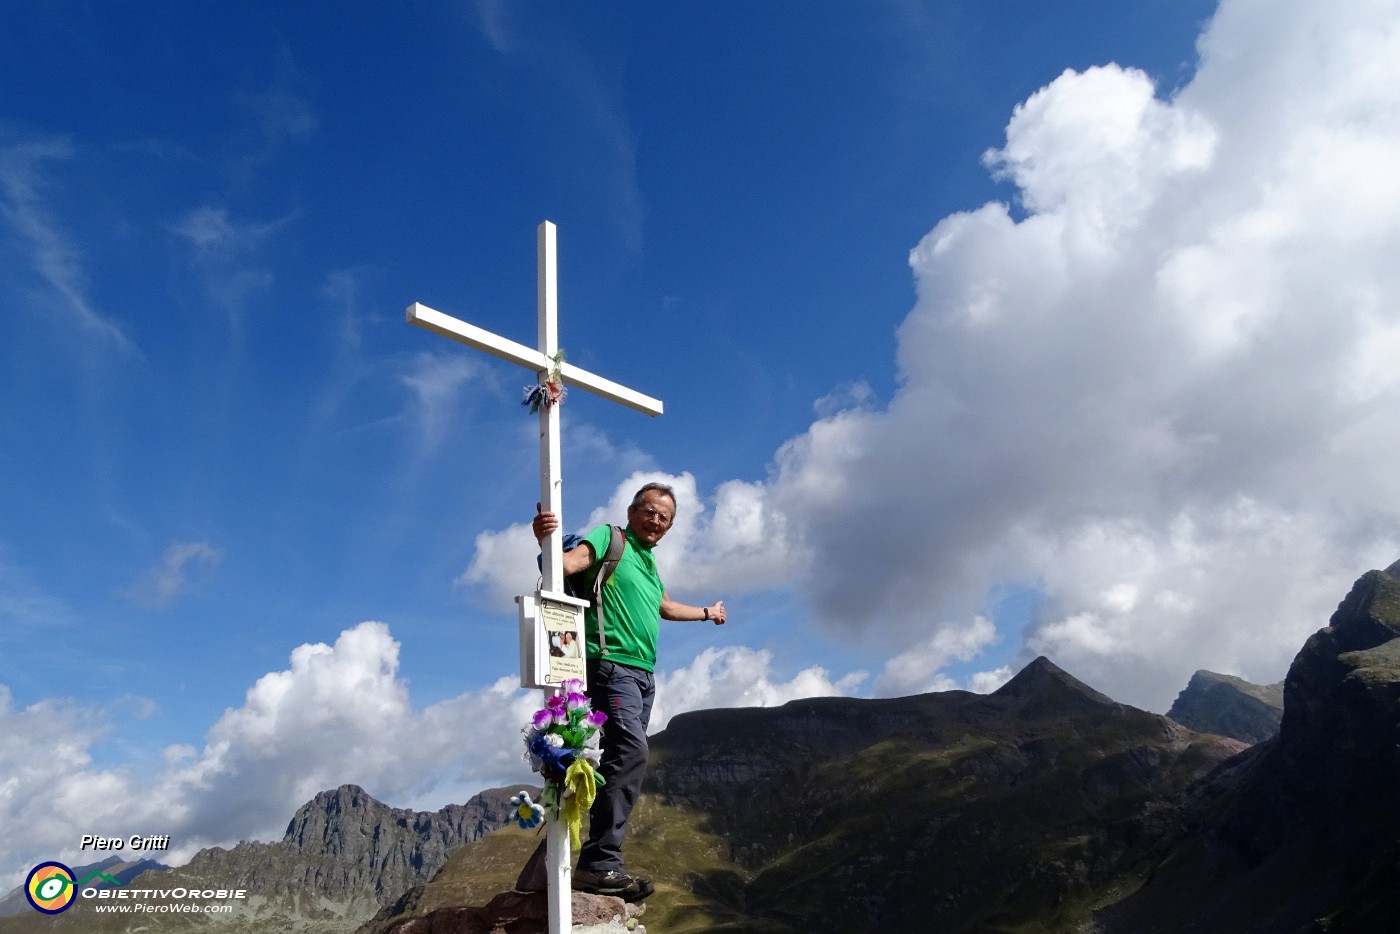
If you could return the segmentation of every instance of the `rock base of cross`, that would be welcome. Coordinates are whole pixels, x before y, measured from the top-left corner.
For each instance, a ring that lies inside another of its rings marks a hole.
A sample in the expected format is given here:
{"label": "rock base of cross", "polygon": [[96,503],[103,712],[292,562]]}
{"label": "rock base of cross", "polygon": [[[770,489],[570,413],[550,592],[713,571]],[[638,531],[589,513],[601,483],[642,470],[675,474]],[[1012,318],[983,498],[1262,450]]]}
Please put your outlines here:
{"label": "rock base of cross", "polygon": [[[512,891],[499,894],[483,907],[448,907],[437,909],[423,916],[402,920],[387,928],[385,934],[548,934],[548,899],[545,891],[529,892]],[[639,922],[645,904],[630,904],[617,897],[574,892],[572,896],[572,934],[647,934]]]}

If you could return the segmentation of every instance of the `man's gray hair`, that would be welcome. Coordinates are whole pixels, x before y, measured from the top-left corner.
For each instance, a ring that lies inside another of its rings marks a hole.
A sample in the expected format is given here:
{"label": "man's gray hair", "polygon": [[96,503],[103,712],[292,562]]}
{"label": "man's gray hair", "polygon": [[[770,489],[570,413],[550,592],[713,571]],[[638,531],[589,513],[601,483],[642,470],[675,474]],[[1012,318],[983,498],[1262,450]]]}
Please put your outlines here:
{"label": "man's gray hair", "polygon": [[670,498],[673,504],[673,510],[678,508],[678,502],[673,489],[668,485],[657,482],[652,482],[646,484],[637,491],[633,498],[630,508],[639,508],[643,503],[644,497],[647,492],[656,491]]}

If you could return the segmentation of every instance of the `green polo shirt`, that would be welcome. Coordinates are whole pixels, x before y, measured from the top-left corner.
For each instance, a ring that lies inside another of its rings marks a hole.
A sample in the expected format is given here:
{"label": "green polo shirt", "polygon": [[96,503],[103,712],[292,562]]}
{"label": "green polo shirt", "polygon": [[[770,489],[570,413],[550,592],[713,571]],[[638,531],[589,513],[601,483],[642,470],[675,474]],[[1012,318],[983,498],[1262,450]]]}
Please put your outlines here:
{"label": "green polo shirt", "polygon": [[[590,607],[585,614],[587,658],[603,659],[654,672],[662,595],[665,589],[658,574],[651,546],[639,540],[630,529],[624,529],[626,545],[616,570],[603,587],[602,601],[608,654],[602,656],[599,645],[596,610]],[[611,526],[603,525],[590,531],[585,539],[592,547],[597,564],[606,553],[611,537]]]}

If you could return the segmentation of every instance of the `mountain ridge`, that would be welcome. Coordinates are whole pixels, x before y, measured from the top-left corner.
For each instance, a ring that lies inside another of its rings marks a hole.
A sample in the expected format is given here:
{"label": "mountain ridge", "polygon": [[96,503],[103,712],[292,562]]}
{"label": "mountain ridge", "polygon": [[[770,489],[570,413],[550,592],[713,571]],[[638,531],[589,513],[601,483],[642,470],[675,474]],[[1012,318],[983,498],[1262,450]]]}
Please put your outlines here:
{"label": "mountain ridge", "polygon": [[[1378,932],[1400,929],[1400,743],[1400,566],[1362,575],[1329,622],[1300,649],[1283,685],[1285,709],[1278,734],[1251,745],[1115,702],[1041,657],[991,696],[959,692],[880,700],[813,698],[771,708],[683,713],[652,740],[653,764],[634,822],[628,857],[657,880],[647,923],[670,934],[697,932],[942,932],[1021,931],[1053,934],[1320,934],[1325,931]],[[471,862],[524,860],[523,840],[496,833],[459,851],[400,918],[430,907],[483,902],[507,875],[472,880]],[[359,934],[383,934],[396,920],[382,917]]]}
{"label": "mountain ridge", "polygon": [[1264,741],[1277,734],[1282,720],[1284,701],[1284,683],[1259,685],[1235,676],[1202,670],[1198,670],[1172,704],[1166,716],[1195,730],[1231,737],[1252,744]]}
{"label": "mountain ridge", "polygon": [[[1285,707],[1278,736],[1254,746],[1200,783],[1174,807],[1173,820],[1180,831],[1163,835],[1150,846],[1157,869],[1147,882],[1095,917],[1104,934],[1164,934],[1184,930],[1209,934],[1308,934],[1325,931],[1391,931],[1400,928],[1400,801],[1394,793],[1400,782],[1400,564],[1359,577],[1325,627],[1310,636],[1290,666],[1284,685]],[[1184,901],[1176,893],[1193,890],[1202,896]]]}
{"label": "mountain ridge", "polygon": [[[1277,734],[1252,745],[1114,701],[1041,656],[989,696],[956,691],[884,699],[808,698],[773,707],[694,711],[676,716],[652,741],[652,764],[628,841],[628,863],[656,879],[646,923],[668,934],[761,932],[765,934],[1013,931],[1046,934],[1311,934],[1400,930],[1400,626],[1400,566],[1361,576],[1325,626],[1305,641],[1283,681],[1284,709]],[[176,873],[180,880],[228,884],[239,865],[256,895],[228,934],[279,929],[315,934],[381,934],[416,917],[437,934],[454,934],[460,906],[483,905],[510,886],[542,835],[509,825],[507,799],[520,785],[476,795],[479,824],[455,805],[434,814],[389,808],[355,785],[321,792],[295,813],[281,842],[205,851]],[[93,931],[77,910],[45,921],[48,929]],[[0,932],[30,930],[33,918],[0,918]],[[488,825],[496,827],[459,846],[451,841]],[[162,919],[154,931],[194,931]],[[1247,694],[1220,675],[1202,680]]]}
{"label": "mountain ridge", "polygon": [[347,912],[376,910],[419,882],[431,877],[444,863],[450,851],[504,825],[513,788],[488,789],[473,796],[464,805],[450,804],[432,813],[386,806],[356,785],[348,784],[320,793],[301,807],[289,822],[282,840],[275,843],[244,842],[229,850],[214,848],[199,851],[181,871],[194,878],[210,881],[235,878],[264,895],[295,898],[309,892],[345,906]]}
{"label": "mountain ridge", "polygon": [[[695,711],[679,715],[651,741],[652,762],[629,839],[627,858],[655,878],[658,889],[645,915],[649,928],[667,931],[861,932],[919,930],[985,930],[1007,922],[1006,903],[1061,919],[1087,919],[1094,886],[1131,865],[1140,821],[1151,821],[1162,798],[1182,790],[1245,747],[1237,741],[1193,732],[1159,715],[1118,704],[1041,657],[991,696],[955,691],[891,699],[807,698],[774,707]],[[464,904],[483,904],[511,880],[529,851],[529,837],[508,829],[464,847],[414,897],[361,928],[359,934],[383,934],[405,920]]]}

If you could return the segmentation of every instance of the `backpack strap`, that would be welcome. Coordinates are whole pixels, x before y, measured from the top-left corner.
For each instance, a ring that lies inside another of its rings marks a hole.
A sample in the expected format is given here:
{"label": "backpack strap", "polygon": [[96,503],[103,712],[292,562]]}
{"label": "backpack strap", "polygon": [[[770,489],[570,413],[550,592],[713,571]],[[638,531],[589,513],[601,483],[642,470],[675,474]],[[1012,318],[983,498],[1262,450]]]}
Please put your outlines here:
{"label": "backpack strap", "polygon": [[602,592],[603,587],[616,570],[624,551],[626,543],[624,532],[620,526],[610,526],[611,534],[609,544],[595,577],[592,589],[592,596],[596,612],[600,654],[605,656],[610,654],[606,641]]}

